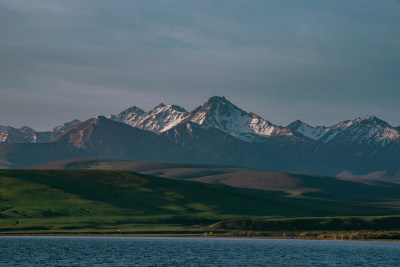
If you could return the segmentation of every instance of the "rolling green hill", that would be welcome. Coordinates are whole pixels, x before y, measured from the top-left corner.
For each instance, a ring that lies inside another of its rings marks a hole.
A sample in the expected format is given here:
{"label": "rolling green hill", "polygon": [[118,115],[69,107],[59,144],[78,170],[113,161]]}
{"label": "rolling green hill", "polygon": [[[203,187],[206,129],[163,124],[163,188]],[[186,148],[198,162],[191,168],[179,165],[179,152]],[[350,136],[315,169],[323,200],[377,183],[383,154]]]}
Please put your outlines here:
{"label": "rolling green hill", "polygon": [[189,226],[192,232],[195,225],[206,226],[219,221],[230,220],[317,216],[380,215],[397,214],[397,208],[387,206],[367,205],[285,198],[268,196],[222,185],[214,185],[188,181],[174,180],[124,171],[96,170],[0,170],[0,233],[26,232],[55,233],[63,232],[106,233],[124,233],[142,231],[177,231]]}
{"label": "rolling green hill", "polygon": [[53,162],[35,166],[32,168],[47,169],[103,169],[126,170],[173,179],[190,180],[212,184],[222,184],[243,189],[254,190],[270,195],[273,191],[276,196],[281,196],[312,199],[347,202],[370,203],[400,203],[400,184],[391,179],[375,181],[370,179],[349,179],[315,175],[259,170],[234,167],[230,166],[168,163],[127,161],[103,159],[75,159],[71,160]]}

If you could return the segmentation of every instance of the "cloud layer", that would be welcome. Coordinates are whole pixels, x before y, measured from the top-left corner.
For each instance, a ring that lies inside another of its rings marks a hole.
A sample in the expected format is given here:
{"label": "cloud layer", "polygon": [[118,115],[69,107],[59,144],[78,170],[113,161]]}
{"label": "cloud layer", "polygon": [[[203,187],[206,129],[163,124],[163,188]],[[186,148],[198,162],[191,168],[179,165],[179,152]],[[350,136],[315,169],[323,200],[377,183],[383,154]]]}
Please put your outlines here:
{"label": "cloud layer", "polygon": [[93,115],[114,113],[134,104],[148,110],[162,102],[179,104],[190,110],[213,95],[223,95],[245,109],[259,114],[272,122],[283,125],[299,118],[311,124],[328,124],[366,114],[374,114],[396,126],[400,125],[400,109],[398,103],[400,96],[400,16],[400,5],[398,1],[387,0],[321,1],[263,1],[259,0],[237,1],[165,1],[107,1],[3,0],[0,5],[0,125],[30,125],[39,129],[46,129],[73,118],[85,119]]}

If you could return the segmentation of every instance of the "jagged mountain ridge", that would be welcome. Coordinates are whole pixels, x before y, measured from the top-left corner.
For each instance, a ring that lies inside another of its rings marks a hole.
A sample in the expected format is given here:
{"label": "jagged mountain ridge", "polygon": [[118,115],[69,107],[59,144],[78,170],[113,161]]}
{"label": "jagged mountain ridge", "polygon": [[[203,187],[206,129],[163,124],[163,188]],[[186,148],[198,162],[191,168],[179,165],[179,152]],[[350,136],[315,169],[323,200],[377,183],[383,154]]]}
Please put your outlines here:
{"label": "jagged mountain ridge", "polygon": [[[239,108],[224,97],[214,96],[197,108],[190,112],[179,106],[160,104],[151,111],[146,112],[136,106],[130,108],[116,115],[111,115],[107,118],[141,129],[151,131],[157,134],[165,132],[180,124],[190,121],[198,124],[204,128],[216,128],[225,132],[238,139],[248,142],[264,142],[266,138],[280,136],[296,136],[327,144],[350,144],[374,146],[375,150],[386,145],[392,141],[400,138],[400,130],[373,116],[368,116],[338,123],[330,127],[322,126],[311,126],[299,120],[292,123],[288,127],[277,126],[253,113],[249,113]],[[49,142],[70,128],[78,124],[80,120],[75,120],[56,127],[49,131],[43,132],[38,132],[29,127],[25,126],[18,129],[7,126],[0,126],[3,133],[0,133],[0,144],[15,143],[44,143]]]}
{"label": "jagged mountain ridge", "polygon": [[6,126],[0,125],[0,134],[6,131],[10,126]]}
{"label": "jagged mountain ridge", "polygon": [[36,131],[31,128],[27,126],[22,126],[22,127],[18,129],[10,126],[4,126],[0,125],[0,134],[5,132],[7,130],[11,128],[17,129],[18,130],[22,132],[23,133],[28,134]]}
{"label": "jagged mountain ridge", "polygon": [[65,123],[61,125],[55,127],[49,131],[39,132],[34,130],[28,126],[24,126],[18,129],[13,127],[7,127],[4,132],[0,133],[0,145],[16,143],[48,143],[72,127],[80,123],[80,120],[73,120],[73,121]]}
{"label": "jagged mountain ridge", "polygon": [[116,121],[125,123],[137,128],[152,131],[159,134],[168,130],[182,123],[189,121],[195,122],[205,128],[217,128],[239,139],[250,142],[260,140],[260,137],[283,136],[291,136],[292,134],[289,129],[275,125],[253,113],[248,113],[233,104],[224,97],[213,96],[201,106],[190,112],[179,106],[175,105],[166,105],[162,103],[149,112],[145,112],[141,109],[134,106],[116,115],[111,115],[107,117]]}
{"label": "jagged mountain ridge", "polygon": [[159,160],[169,157],[173,158],[174,152],[172,148],[172,144],[160,136],[152,132],[132,127],[126,124],[113,121],[103,116],[99,116],[80,123],[55,139],[52,143],[58,143],[71,144],[78,149],[94,157],[114,158],[118,159],[133,158],[140,160],[146,159]]}
{"label": "jagged mountain ridge", "polygon": [[20,130],[12,127],[8,127],[1,135],[0,133],[0,143],[6,144],[11,143],[25,143],[25,138],[26,134]]}
{"label": "jagged mountain ridge", "polygon": [[52,139],[56,138],[57,137],[63,133],[76,125],[77,125],[82,122],[76,119],[75,120],[68,122],[65,123],[61,125],[55,127],[50,131],[54,137]]}
{"label": "jagged mountain ridge", "polygon": [[[400,141],[398,129],[375,117],[369,116],[339,123],[329,127],[320,126],[316,127],[310,126],[298,120],[286,127],[276,126],[256,115],[242,110],[223,97],[212,97],[203,105],[190,112],[178,106],[161,104],[148,113],[136,107],[132,107],[117,115],[106,118],[101,116],[79,123],[75,121],[62,127],[55,127],[52,131],[42,132],[43,136],[36,132],[30,134],[36,135],[35,143],[41,143],[43,139],[50,140],[52,132],[65,131],[48,145],[34,146],[36,144],[4,145],[0,149],[0,165],[5,162],[4,166],[23,167],[57,159],[80,158],[84,157],[136,160],[217,164],[224,164],[263,169],[331,175],[346,173],[353,175],[360,175],[378,171],[400,172]],[[9,138],[10,143],[26,143],[25,135],[17,128],[15,139]]]}
{"label": "jagged mountain ridge", "polygon": [[206,128],[217,128],[239,139],[246,141],[254,141],[254,135],[263,137],[286,136],[292,136],[291,131],[282,127],[275,125],[253,113],[248,113],[233,104],[224,97],[219,97],[215,96],[210,98],[206,103],[192,111],[188,119],[189,120],[198,124]]}
{"label": "jagged mountain ridge", "polygon": [[162,103],[156,107],[152,110],[148,112],[145,112],[141,109],[134,106],[124,111],[117,115],[110,115],[108,118],[116,121],[125,123],[136,128],[147,130],[154,132],[158,134],[168,130],[177,125],[187,118],[189,114],[184,108],[174,105],[166,105]]}
{"label": "jagged mountain ridge", "polygon": [[81,123],[71,128],[50,143],[44,144],[11,144],[0,147],[0,166],[11,167],[26,167],[50,161],[77,158],[108,158],[139,161],[172,162],[231,165],[261,169],[306,173],[321,174],[335,176],[345,172],[354,175],[361,175],[383,170],[394,172],[400,171],[400,143],[392,142],[375,153],[364,147],[342,144],[331,145],[296,136],[278,136],[266,139],[262,142],[254,143],[241,140],[217,128],[205,128],[198,124],[191,121],[186,121],[160,134],[156,134],[150,131],[140,129],[99,116]]}
{"label": "jagged mountain ridge", "polygon": [[124,111],[117,115],[112,115],[107,117],[116,121],[125,123],[137,128],[151,131],[159,134],[188,121],[194,122],[205,128],[216,128],[225,132],[241,140],[249,142],[263,142],[265,138],[280,136],[289,136],[297,135],[298,137],[307,138],[319,142],[327,144],[345,144],[368,145],[378,147],[382,147],[395,140],[399,139],[400,135],[400,130],[373,116],[366,116],[362,118],[340,122],[330,127],[322,126],[311,126],[299,120],[296,121],[285,127],[275,125],[270,122],[251,112],[249,113],[236,106],[224,97],[213,96],[202,105],[190,112],[179,106],[161,104],[149,112],[145,112],[135,106]]}
{"label": "jagged mountain ridge", "polygon": [[[133,106],[123,111],[117,115],[110,115],[108,118],[118,122],[126,123],[127,124],[135,127],[137,120],[141,118],[142,116],[146,114],[146,112],[139,108],[135,106]],[[139,128],[141,127],[136,127]]]}
{"label": "jagged mountain ridge", "polygon": [[292,132],[313,140],[327,144],[346,144],[367,145],[384,147],[389,143],[395,140],[400,140],[400,134],[399,130],[391,126],[386,122],[374,116],[364,116],[364,117],[338,123],[330,127],[320,126],[313,127],[299,120],[298,120],[287,126]]}
{"label": "jagged mountain ridge", "polygon": [[19,129],[22,133],[26,134],[30,134],[35,132],[35,130],[28,126],[24,126]]}

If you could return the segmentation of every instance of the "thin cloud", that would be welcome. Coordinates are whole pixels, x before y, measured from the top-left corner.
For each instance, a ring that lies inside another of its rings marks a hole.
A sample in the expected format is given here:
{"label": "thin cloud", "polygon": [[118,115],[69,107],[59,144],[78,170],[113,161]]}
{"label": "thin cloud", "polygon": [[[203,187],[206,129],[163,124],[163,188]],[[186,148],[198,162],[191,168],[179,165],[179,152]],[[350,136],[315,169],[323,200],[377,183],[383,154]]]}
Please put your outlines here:
{"label": "thin cloud", "polygon": [[[323,118],[330,122],[336,122],[344,117],[351,118],[357,114],[370,114],[372,106],[379,117],[395,124],[400,124],[398,117],[393,110],[400,112],[395,100],[400,98],[399,91],[400,23],[398,1],[304,1],[227,1],[97,1],[4,0],[0,2],[0,91],[6,93],[1,96],[0,124],[18,124],[31,114],[29,110],[54,108],[49,102],[58,102],[58,109],[47,113],[48,129],[61,117],[73,118],[81,111],[83,119],[93,113],[103,114],[119,108],[136,105],[148,110],[162,101],[182,105],[186,108],[197,106],[211,95],[224,95],[238,104],[278,124],[286,124],[297,118],[300,109],[304,114],[302,119],[313,124],[323,123]],[[92,93],[94,104],[87,108],[83,107]],[[31,117],[32,126],[43,122]],[[330,112],[333,107],[341,112]],[[112,98],[110,105],[103,105]],[[29,101],[34,96],[35,101]]]}

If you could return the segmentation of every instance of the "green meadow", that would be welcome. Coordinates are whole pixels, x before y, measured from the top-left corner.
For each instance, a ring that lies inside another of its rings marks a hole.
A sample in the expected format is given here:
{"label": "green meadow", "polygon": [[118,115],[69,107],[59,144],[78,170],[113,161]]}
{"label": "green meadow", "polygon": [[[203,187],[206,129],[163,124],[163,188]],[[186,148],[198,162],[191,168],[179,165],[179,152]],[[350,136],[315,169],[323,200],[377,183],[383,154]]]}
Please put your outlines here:
{"label": "green meadow", "polygon": [[[319,218],[330,217],[345,218],[349,216],[369,216],[373,218],[384,215],[393,218],[399,213],[397,205],[367,204],[318,200],[276,196],[274,193],[252,191],[221,185],[182,180],[174,180],[126,171],[108,170],[0,170],[0,234],[200,234],[212,231],[223,234],[229,233],[230,229],[223,227],[211,227],[217,223],[225,221],[249,220],[258,222],[255,231],[314,230],[318,230],[316,219],[307,221],[298,218]],[[238,231],[250,231],[245,227],[231,230]],[[274,223],[265,223],[265,220],[274,220]],[[293,224],[300,226],[293,228]]]}

